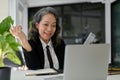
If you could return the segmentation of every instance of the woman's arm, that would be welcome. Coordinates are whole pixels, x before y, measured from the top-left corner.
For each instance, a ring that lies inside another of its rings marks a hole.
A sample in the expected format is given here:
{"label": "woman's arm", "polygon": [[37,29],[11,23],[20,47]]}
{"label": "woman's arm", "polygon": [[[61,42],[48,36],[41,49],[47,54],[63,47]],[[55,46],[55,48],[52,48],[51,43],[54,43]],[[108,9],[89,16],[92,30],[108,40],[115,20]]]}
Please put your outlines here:
{"label": "woman's arm", "polygon": [[10,32],[13,36],[19,40],[23,48],[27,51],[31,51],[32,49],[29,43],[25,34],[22,30],[22,26],[18,25],[19,26],[12,27],[10,28]]}

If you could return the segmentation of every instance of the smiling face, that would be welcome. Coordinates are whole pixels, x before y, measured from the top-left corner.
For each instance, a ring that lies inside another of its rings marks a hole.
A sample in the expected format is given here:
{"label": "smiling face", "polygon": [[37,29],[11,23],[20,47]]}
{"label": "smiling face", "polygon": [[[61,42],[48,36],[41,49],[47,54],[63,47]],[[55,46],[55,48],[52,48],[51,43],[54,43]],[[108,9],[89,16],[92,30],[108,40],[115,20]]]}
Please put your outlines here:
{"label": "smiling face", "polygon": [[56,30],[56,19],[54,15],[52,14],[47,14],[45,15],[44,15],[39,23],[36,23],[36,26],[39,32],[40,38],[46,43],[48,43],[51,38],[54,34]]}

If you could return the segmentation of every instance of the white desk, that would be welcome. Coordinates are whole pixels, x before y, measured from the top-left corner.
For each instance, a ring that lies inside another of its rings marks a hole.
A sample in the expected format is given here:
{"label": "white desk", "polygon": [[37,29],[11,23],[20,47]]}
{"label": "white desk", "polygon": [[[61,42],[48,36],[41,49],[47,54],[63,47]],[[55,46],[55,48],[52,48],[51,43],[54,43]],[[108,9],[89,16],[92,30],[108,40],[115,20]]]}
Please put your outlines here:
{"label": "white desk", "polygon": [[[11,73],[11,80],[44,80],[45,77],[52,77],[57,75],[47,76],[25,76],[25,73],[28,71],[20,71],[12,70]],[[120,75],[109,75],[108,77],[107,75],[107,80],[120,80]],[[60,73],[60,75],[61,75],[61,74]]]}
{"label": "white desk", "polygon": [[107,78],[107,80],[120,80],[120,74],[118,75],[109,75]]}
{"label": "white desk", "polygon": [[22,71],[12,70],[11,73],[11,80],[44,80],[44,78],[48,78],[52,77],[63,76],[63,74],[52,75],[40,76],[25,76],[25,73],[31,72],[29,71]]}

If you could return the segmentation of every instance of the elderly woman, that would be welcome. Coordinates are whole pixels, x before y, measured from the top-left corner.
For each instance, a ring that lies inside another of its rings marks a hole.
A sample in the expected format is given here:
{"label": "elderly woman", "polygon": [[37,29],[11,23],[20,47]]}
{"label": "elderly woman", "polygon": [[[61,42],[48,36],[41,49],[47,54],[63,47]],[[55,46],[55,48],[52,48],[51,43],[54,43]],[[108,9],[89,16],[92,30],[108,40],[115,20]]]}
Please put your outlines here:
{"label": "elderly woman", "polygon": [[[49,68],[54,68],[60,70],[58,69],[63,69],[64,65],[64,59],[65,45],[64,41],[58,36],[60,32],[60,29],[58,16],[57,12],[54,8],[50,7],[46,7],[41,9],[34,15],[32,23],[32,28],[30,32],[30,38],[28,41],[27,38],[22,30],[22,26],[19,25],[14,27],[11,27],[10,31],[12,35],[16,37],[20,42],[22,46],[26,62],[28,69],[34,69],[32,70],[38,69]],[[49,51],[52,58],[52,67],[51,67],[51,63],[47,55],[47,50],[46,46],[49,46]]]}

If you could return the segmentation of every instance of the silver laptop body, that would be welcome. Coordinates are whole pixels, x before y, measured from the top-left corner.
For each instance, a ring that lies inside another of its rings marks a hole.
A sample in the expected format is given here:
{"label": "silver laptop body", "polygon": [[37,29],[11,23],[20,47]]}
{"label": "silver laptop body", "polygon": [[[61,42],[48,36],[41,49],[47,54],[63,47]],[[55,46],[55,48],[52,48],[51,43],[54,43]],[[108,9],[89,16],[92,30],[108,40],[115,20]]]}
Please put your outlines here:
{"label": "silver laptop body", "polygon": [[109,57],[110,45],[108,44],[89,44],[81,45],[75,44],[73,45],[68,45],[66,46],[65,57],[64,73],[64,75],[63,80],[107,80],[108,65],[109,61]]}

